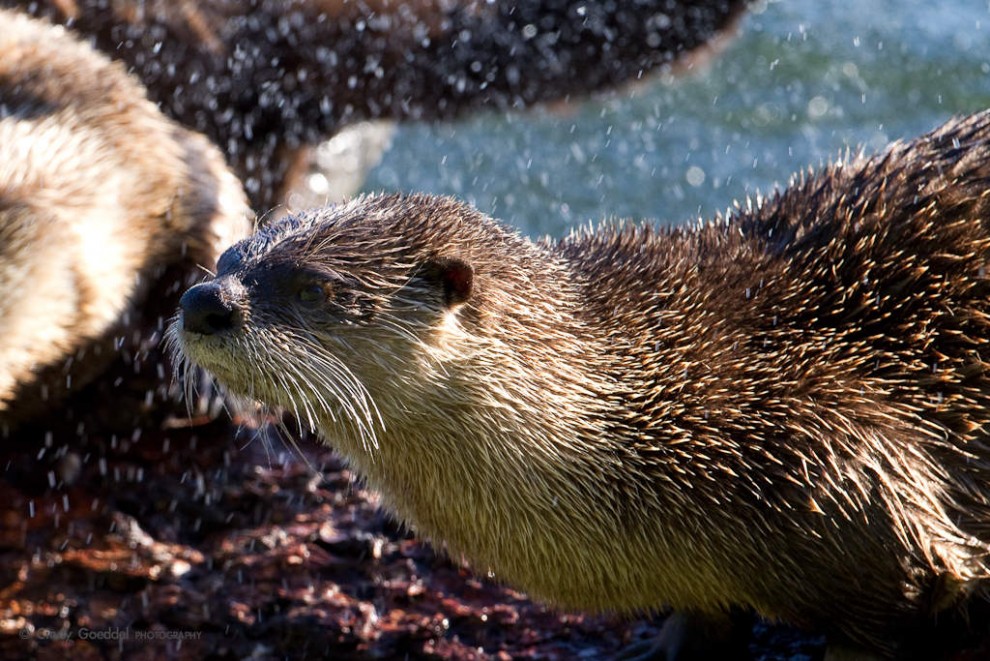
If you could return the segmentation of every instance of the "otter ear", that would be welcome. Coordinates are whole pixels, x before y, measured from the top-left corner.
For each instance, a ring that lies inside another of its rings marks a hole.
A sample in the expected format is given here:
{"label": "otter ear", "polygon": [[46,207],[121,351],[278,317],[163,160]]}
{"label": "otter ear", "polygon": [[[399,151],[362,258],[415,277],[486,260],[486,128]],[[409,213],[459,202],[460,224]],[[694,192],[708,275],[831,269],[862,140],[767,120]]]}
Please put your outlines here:
{"label": "otter ear", "polygon": [[465,302],[471,297],[473,286],[473,269],[470,264],[460,259],[451,257],[437,257],[429,261],[425,266],[424,270],[427,277],[442,288],[444,304],[449,308]]}

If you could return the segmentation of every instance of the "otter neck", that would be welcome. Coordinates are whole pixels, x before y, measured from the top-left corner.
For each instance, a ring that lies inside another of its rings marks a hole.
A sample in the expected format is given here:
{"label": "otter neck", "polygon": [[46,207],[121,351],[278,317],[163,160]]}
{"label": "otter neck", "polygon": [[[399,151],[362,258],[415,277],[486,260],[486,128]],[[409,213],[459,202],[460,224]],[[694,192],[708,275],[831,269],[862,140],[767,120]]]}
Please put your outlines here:
{"label": "otter neck", "polygon": [[[601,609],[654,606],[658,587],[667,595],[677,592],[671,585],[656,586],[656,562],[668,562],[677,554],[641,533],[661,507],[655,491],[637,483],[637,463],[615,422],[624,416],[615,408],[614,386],[605,380],[608,371],[600,364],[576,370],[597,357],[607,361],[607,352],[593,341],[563,336],[558,319],[552,354],[546,346],[508,346],[509,338],[527,338],[529,334],[514,331],[494,337],[458,335],[429,343],[444,355],[399,355],[394,362],[408,372],[368,380],[376,385],[371,394],[384,418],[377,449],[368,449],[359,438],[329,427],[327,438],[341,450],[392,510],[419,533],[466,557],[477,571],[488,570],[540,597],[567,606]],[[642,546],[643,566],[616,566],[610,560],[630,546]],[[575,586],[573,576],[598,587]],[[643,589],[641,604],[634,592]],[[615,554],[599,551],[615,546]],[[600,601],[588,603],[589,594]]]}

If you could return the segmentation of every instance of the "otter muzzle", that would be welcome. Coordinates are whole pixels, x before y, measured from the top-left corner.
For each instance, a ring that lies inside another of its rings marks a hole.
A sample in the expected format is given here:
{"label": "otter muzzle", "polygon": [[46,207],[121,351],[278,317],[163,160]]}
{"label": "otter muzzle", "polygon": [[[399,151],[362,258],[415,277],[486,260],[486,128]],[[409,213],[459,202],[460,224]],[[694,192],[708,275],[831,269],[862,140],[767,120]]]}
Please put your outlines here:
{"label": "otter muzzle", "polygon": [[221,285],[215,282],[208,282],[193,286],[183,294],[180,300],[181,322],[184,331],[204,335],[212,335],[237,328],[241,322],[241,313],[239,308]]}

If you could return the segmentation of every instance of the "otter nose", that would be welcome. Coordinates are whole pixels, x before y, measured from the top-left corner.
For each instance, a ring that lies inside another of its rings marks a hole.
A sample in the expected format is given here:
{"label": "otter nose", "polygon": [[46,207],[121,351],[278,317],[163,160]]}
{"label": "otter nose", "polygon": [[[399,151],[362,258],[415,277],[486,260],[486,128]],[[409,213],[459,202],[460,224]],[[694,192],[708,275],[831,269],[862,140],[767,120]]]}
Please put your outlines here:
{"label": "otter nose", "polygon": [[181,298],[179,303],[182,314],[182,321],[183,329],[188,332],[210,335],[235,328],[240,322],[240,311],[225,295],[221,287],[216,282],[208,282],[195,285],[185,292]]}

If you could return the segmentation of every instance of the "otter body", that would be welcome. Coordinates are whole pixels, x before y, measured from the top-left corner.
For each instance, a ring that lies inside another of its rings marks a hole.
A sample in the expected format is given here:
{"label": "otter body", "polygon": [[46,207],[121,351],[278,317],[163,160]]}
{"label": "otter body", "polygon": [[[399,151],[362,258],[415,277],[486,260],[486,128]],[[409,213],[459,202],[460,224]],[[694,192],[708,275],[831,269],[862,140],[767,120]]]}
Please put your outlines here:
{"label": "otter body", "polygon": [[[114,343],[114,335],[128,335],[139,328],[141,300],[154,284],[185,288],[197,264],[212,264],[221,247],[248,234],[250,228],[248,204],[238,181],[225,167],[221,154],[202,137],[172,124],[145,96],[143,88],[117,65],[61,29],[9,11],[0,11],[0,421],[4,426],[50,406],[60,393],[75,389],[103,368],[121,347],[134,348],[130,340]],[[169,282],[160,282],[167,269],[181,266],[184,276]]]}
{"label": "otter body", "polygon": [[341,451],[398,516],[425,535],[537,597],[566,608],[628,612],[666,607],[713,615],[735,606],[827,633],[885,656],[910,653],[900,642],[937,613],[965,602],[988,577],[990,470],[986,425],[990,420],[990,281],[985,268],[990,254],[990,113],[951,122],[929,135],[803,179],[760,205],[688,230],[619,224],[536,244],[454,200],[421,196],[368,198],[287,218],[226,251],[215,278],[186,292],[170,337],[190,361],[209,370],[233,392],[286,409]]}

